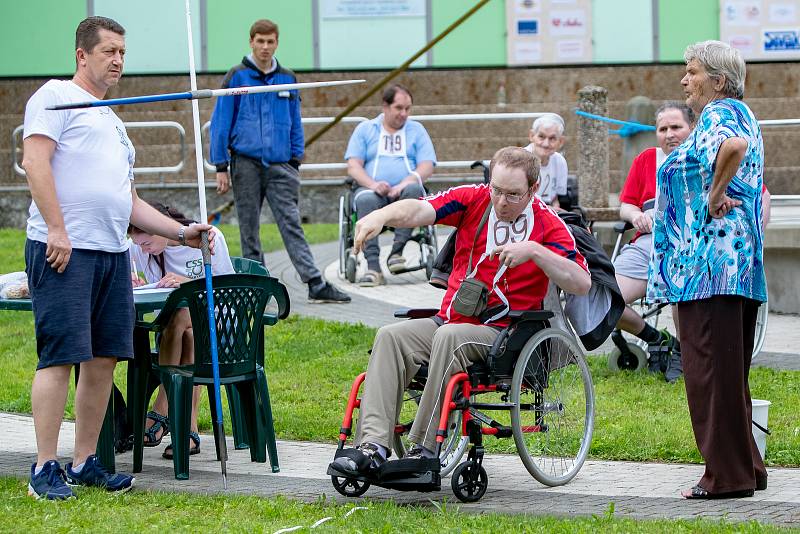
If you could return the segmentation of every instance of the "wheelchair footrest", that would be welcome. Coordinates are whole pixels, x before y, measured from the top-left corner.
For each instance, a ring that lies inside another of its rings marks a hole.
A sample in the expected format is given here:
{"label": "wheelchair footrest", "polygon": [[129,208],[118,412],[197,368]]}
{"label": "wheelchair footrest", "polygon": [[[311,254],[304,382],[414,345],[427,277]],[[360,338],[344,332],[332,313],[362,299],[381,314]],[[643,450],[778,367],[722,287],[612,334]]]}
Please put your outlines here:
{"label": "wheelchair footrest", "polygon": [[338,470],[332,463],[327,470],[328,475],[356,480],[380,487],[402,491],[413,491],[426,492],[437,491],[441,489],[440,463],[438,458],[422,459],[397,460],[384,463],[378,468],[367,473],[356,475]]}

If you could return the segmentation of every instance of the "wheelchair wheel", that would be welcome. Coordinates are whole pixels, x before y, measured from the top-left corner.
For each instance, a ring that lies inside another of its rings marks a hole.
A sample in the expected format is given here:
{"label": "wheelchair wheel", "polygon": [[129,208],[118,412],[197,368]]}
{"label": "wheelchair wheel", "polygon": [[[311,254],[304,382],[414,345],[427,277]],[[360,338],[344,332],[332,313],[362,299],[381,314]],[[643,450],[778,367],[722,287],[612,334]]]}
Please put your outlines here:
{"label": "wheelchair wheel", "polygon": [[580,349],[572,336],[559,329],[547,328],[536,333],[524,346],[517,361],[512,381],[511,400],[513,406],[511,412],[512,430],[518,453],[526,468],[536,480],[548,486],[559,486],[567,483],[578,473],[589,452],[594,425],[594,395],[590,371]]}
{"label": "wheelchair wheel", "polygon": [[346,280],[351,283],[355,283],[356,279],[357,264],[357,260],[356,256],[352,254],[352,249],[348,248],[345,254],[346,257],[345,262],[345,272],[344,272]]}
{"label": "wheelchair wheel", "polygon": [[759,307],[756,322],[755,336],[752,356],[752,360],[755,360],[762,348],[765,340],[768,320],[768,301],[764,301]]}
{"label": "wheelchair wheel", "polygon": [[[469,437],[461,435],[462,416],[462,412],[456,411],[451,414],[447,440],[444,442],[440,456],[440,463],[441,467],[440,476],[444,477],[449,475],[458,464],[469,444]],[[398,434],[394,433],[392,447],[398,458],[403,458],[406,454],[410,447],[410,443],[407,438],[407,433]],[[418,391],[411,391],[406,393],[404,402],[414,402],[418,404],[422,393]]]}
{"label": "wheelchair wheel", "polygon": [[488,486],[488,477],[486,472],[482,465],[473,460],[469,460],[460,464],[453,473],[451,481],[451,487],[456,497],[463,502],[476,502],[481,499],[485,493]]}
{"label": "wheelchair wheel", "polygon": [[613,372],[624,370],[637,371],[643,370],[647,367],[648,357],[647,351],[639,345],[633,342],[627,342],[627,348],[630,354],[624,355],[620,349],[616,346],[609,354],[607,363],[609,369]]}
{"label": "wheelchair wheel", "polygon": [[344,276],[345,272],[348,246],[347,242],[349,235],[349,219],[346,212],[345,205],[345,196],[340,196],[339,203],[339,225],[338,232],[339,254],[339,274]]}
{"label": "wheelchair wheel", "polygon": [[370,483],[364,481],[332,475],[331,477],[332,483],[337,492],[346,497],[357,497],[362,495],[370,488]]}

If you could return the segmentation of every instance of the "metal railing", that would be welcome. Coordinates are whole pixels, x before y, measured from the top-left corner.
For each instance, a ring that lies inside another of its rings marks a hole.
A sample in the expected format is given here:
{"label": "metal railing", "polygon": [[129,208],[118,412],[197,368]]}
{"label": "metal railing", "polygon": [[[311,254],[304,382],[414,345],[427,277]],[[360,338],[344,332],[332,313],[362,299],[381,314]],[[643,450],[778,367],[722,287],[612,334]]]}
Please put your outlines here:
{"label": "metal railing", "polygon": [[[167,166],[141,167],[134,167],[134,174],[176,174],[183,170],[186,153],[185,129],[180,123],[172,121],[148,121],[144,122],[125,122],[126,128],[174,128],[179,132],[181,160],[174,165]],[[442,122],[472,120],[488,121],[525,119],[530,120],[543,116],[544,112],[512,112],[508,113],[474,113],[417,115],[410,118],[420,122]],[[20,125],[12,131],[13,168],[17,175],[24,176],[24,171],[19,164],[18,158],[21,152],[19,140],[24,125]],[[347,163],[340,162],[305,163],[301,165],[301,169],[311,171],[346,171]],[[437,168],[446,169],[461,169],[468,170],[474,160],[450,160],[437,162]],[[759,120],[760,126],[767,128],[800,125],[800,119]],[[340,185],[345,183],[345,177],[341,179],[302,179],[303,185]],[[787,205],[794,205],[800,203],[800,195],[773,195],[774,201]],[[302,119],[303,125],[317,125],[331,123],[335,117],[307,117]],[[172,187],[179,188],[185,185],[195,187],[194,183],[190,184],[175,183],[141,184],[147,187]],[[215,167],[208,161],[207,143],[204,143],[204,167],[206,171],[215,172]],[[342,119],[343,123],[360,123],[371,119],[359,116],[350,116]],[[464,178],[437,177],[438,181],[446,182],[453,181],[464,182]],[[209,139],[210,121],[202,125],[204,139]],[[0,186],[4,190],[27,188],[27,186]],[[475,177],[476,182],[483,179]],[[211,182],[208,187],[214,187]]]}
{"label": "metal railing", "polygon": [[[183,168],[186,155],[185,128],[179,123],[174,121],[142,121],[140,122],[124,122],[125,129],[161,128],[173,128],[178,131],[180,146],[180,161],[174,165],[166,166],[136,167],[133,169],[135,174],[175,174],[180,172]],[[21,176],[25,176],[25,170],[20,166],[19,157],[22,153],[18,139],[21,141],[21,135],[25,125],[19,125],[12,131],[12,143],[13,165],[14,171]]]}

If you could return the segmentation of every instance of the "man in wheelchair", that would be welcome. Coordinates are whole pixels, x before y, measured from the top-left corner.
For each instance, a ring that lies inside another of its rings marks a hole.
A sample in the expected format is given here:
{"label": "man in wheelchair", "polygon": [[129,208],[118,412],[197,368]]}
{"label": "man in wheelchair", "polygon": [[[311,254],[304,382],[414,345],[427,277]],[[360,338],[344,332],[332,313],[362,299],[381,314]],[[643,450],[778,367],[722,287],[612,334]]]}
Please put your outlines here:
{"label": "man in wheelchair", "polygon": [[[412,104],[412,96],[408,89],[396,83],[385,88],[382,96],[383,112],[375,119],[359,124],[351,136],[345,155],[349,176],[355,180],[357,187],[353,195],[353,206],[359,219],[376,210],[401,199],[417,199],[425,195],[423,183],[432,173],[437,160],[432,142],[426,130],[420,123],[408,119]],[[367,242],[364,251],[367,262],[367,272],[358,281],[359,285],[367,287],[384,284],[384,280],[379,261],[379,248],[377,235]],[[405,272],[406,266],[403,250],[412,233],[412,228],[397,228],[387,267],[391,273]]]}
{"label": "man in wheelchair", "polygon": [[491,180],[489,184],[461,186],[418,200],[402,200],[374,212],[359,220],[356,226],[355,248],[359,249],[385,226],[412,227],[437,223],[459,228],[452,274],[438,313],[435,317],[415,319],[382,327],[377,333],[369,362],[361,400],[355,449],[341,449],[328,471],[346,477],[371,476],[388,460],[404,391],[422,366],[428,365],[427,379],[409,437],[414,446],[402,462],[417,461],[423,470],[436,453],[436,434],[444,387],[452,375],[466,370],[472,363],[484,360],[500,329],[507,325],[509,311],[541,309],[550,279],[567,292],[587,294],[592,285],[586,261],[578,251],[572,234],[559,217],[535,194],[539,175],[538,159],[522,148],[506,147],[495,154],[490,166]]}

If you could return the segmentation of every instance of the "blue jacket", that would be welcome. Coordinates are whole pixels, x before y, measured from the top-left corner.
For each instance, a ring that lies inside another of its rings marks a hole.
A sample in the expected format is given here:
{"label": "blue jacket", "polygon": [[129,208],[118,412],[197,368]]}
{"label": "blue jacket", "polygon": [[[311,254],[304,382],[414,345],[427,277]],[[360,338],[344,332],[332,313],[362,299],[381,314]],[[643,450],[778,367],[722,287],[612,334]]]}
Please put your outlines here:
{"label": "blue jacket", "polygon": [[[230,151],[259,160],[266,166],[272,163],[285,163],[292,159],[301,160],[304,152],[304,136],[301,120],[299,91],[285,91],[217,98],[211,121],[211,140],[210,161],[223,171],[230,159]],[[222,84],[222,88],[296,83],[296,77],[293,72],[277,64],[277,69],[267,75],[262,72],[245,56],[240,64],[235,66],[227,73]]]}

